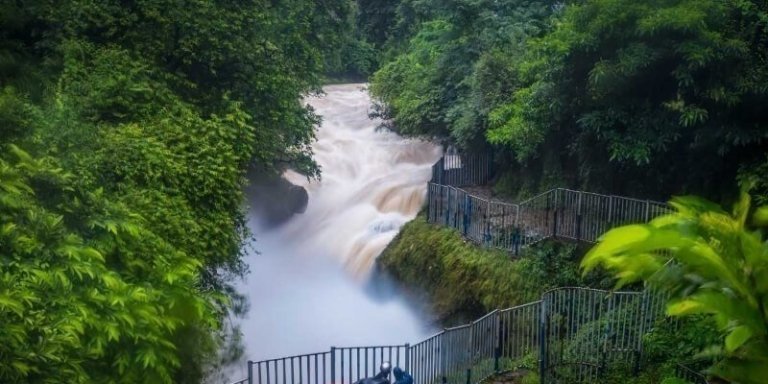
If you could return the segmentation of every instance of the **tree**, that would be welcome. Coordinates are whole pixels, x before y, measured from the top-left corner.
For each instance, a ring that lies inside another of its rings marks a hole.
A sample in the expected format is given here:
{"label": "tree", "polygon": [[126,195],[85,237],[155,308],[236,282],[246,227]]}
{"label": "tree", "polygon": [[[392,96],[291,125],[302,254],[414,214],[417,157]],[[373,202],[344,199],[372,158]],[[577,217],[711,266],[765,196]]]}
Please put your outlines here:
{"label": "tree", "polygon": [[387,59],[372,80],[372,90],[395,129],[404,134],[438,136],[452,144],[471,150],[485,150],[491,144],[498,159],[497,168],[510,181],[507,193],[517,194],[526,188],[536,192],[554,185],[662,199],[672,193],[694,193],[717,199],[730,199],[732,191],[710,180],[749,179],[759,185],[768,184],[757,168],[765,167],[768,138],[764,105],[768,99],[768,15],[768,5],[762,0],[655,0],[651,1],[611,0],[562,1],[411,0],[399,2],[389,38]]}
{"label": "tree", "polygon": [[722,358],[712,369],[710,373],[736,383],[761,383],[768,374],[768,244],[765,237],[765,230],[768,226],[768,206],[763,206],[751,212],[749,194],[744,192],[730,215],[710,201],[694,197],[675,198],[669,203],[677,212],[656,218],[648,224],[630,225],[614,229],[605,234],[600,241],[584,258],[582,265],[586,272],[601,266],[612,272],[618,280],[617,287],[643,280],[659,292],[669,296],[667,313],[672,316],[707,315],[713,317],[724,336],[722,344],[712,346],[708,353]]}
{"label": "tree", "polygon": [[411,31],[391,35],[388,46],[397,53],[373,76],[371,91],[382,103],[385,117],[392,118],[392,127],[402,134],[431,136],[457,144],[462,148],[484,147],[488,114],[499,98],[499,92],[508,92],[509,77],[505,65],[511,61],[510,57],[521,53],[523,41],[544,31],[541,21],[551,14],[550,1],[501,2],[482,0],[435,0],[431,1],[403,1],[397,9],[399,24],[394,30]]}
{"label": "tree", "polygon": [[216,293],[203,293],[196,288],[201,263],[176,249],[148,229],[142,217],[130,211],[124,204],[109,200],[100,190],[84,192],[77,188],[74,176],[61,169],[53,158],[34,159],[16,147],[10,147],[17,160],[12,162],[0,160],[0,245],[3,250],[0,284],[0,355],[4,362],[0,367],[0,380],[7,382],[146,382],[171,382],[177,368],[182,365],[174,343],[175,334],[183,329],[197,327],[218,328],[217,302],[223,303]]}
{"label": "tree", "polygon": [[[631,190],[650,196],[656,191],[668,193],[703,193],[717,198],[724,191],[712,191],[711,179],[734,179],[740,165],[762,160],[766,135],[764,104],[768,98],[768,35],[765,27],[768,5],[761,1],[695,1],[679,0],[637,1],[592,0],[566,6],[561,18],[556,19],[553,30],[542,38],[531,40],[524,57],[516,66],[519,82],[507,101],[498,105],[492,113],[488,140],[511,149],[520,163],[539,161],[541,153],[558,153],[568,173],[574,176],[578,187],[619,192]],[[632,171],[634,181],[620,176]],[[612,185],[604,185],[605,180],[615,180]]]}
{"label": "tree", "polygon": [[220,363],[220,351],[231,338],[223,324],[224,317],[242,307],[230,284],[247,270],[242,258],[249,235],[246,225],[242,189],[249,166],[276,173],[289,165],[310,175],[318,174],[309,149],[318,118],[301,100],[305,94],[318,91],[327,53],[337,43],[348,9],[346,0],[261,2],[257,1],[27,1],[0,1],[0,241],[0,382],[112,382],[145,383],[199,382]]}

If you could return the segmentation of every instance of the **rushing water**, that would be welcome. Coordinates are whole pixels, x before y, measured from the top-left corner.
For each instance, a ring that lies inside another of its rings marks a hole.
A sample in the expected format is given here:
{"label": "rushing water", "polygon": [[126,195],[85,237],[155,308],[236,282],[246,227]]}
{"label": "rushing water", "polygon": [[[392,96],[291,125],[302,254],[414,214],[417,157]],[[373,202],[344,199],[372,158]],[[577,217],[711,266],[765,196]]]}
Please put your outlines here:
{"label": "rushing water", "polygon": [[309,199],[307,210],[278,228],[267,231],[259,229],[257,214],[251,214],[251,225],[257,239],[255,247],[259,252],[248,257],[251,273],[240,288],[250,299],[250,312],[242,323],[247,359],[255,360],[324,351],[331,346],[398,344],[417,341],[432,330],[416,312],[391,289],[372,290],[368,281],[376,258],[405,222],[414,218],[423,203],[431,165],[440,158],[440,148],[427,142],[404,139],[390,132],[377,130],[378,122],[368,119],[370,99],[362,84],[327,86],[326,95],[306,100],[323,118],[313,150],[322,171],[322,180],[309,180],[290,171],[285,175],[290,181],[307,188]]}

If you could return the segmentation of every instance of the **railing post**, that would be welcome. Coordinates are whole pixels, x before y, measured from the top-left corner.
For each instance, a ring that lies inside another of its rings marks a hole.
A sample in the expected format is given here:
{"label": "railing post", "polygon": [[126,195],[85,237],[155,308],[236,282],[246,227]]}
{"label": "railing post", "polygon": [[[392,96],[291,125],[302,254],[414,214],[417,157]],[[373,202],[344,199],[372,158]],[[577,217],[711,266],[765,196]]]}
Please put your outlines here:
{"label": "railing post", "polygon": [[432,197],[433,199],[432,191],[433,189],[431,181],[429,184],[428,182],[427,195],[427,222],[432,222],[432,212],[433,214]]}
{"label": "railing post", "polygon": [[558,219],[559,213],[559,189],[555,189],[554,192],[554,208],[553,221],[552,238],[557,238]]}
{"label": "railing post", "polygon": [[540,368],[540,384],[546,384],[547,380],[546,372],[548,363],[547,348],[547,330],[548,326],[547,315],[546,300],[542,296],[540,314],[539,330],[540,356],[539,360]]}
{"label": "railing post", "polygon": [[253,366],[254,362],[250,360],[247,361],[248,373],[248,384],[254,384],[253,371]]}
{"label": "railing post", "polygon": [[[465,350],[465,357],[470,367],[474,362],[474,331],[475,327],[470,325],[469,330],[469,338],[468,343]],[[474,322],[471,323],[474,324]]]}
{"label": "railing post", "polygon": [[466,371],[466,384],[471,384],[471,368],[468,368]]}
{"label": "railing post", "polygon": [[405,347],[405,358],[404,356],[405,362],[405,371],[410,373],[413,374],[410,369],[410,344],[406,342]]}
{"label": "railing post", "polygon": [[449,223],[450,224],[449,220],[451,208],[451,190],[447,188],[445,188],[447,191],[447,203],[445,213],[445,225],[450,227]]}
{"label": "railing post", "polygon": [[522,245],[524,241],[524,234],[522,229],[520,226],[520,216],[521,212],[520,205],[516,204],[516,210],[515,219],[513,229],[513,239],[514,255],[517,256],[519,255],[519,250]]}
{"label": "railing post", "polygon": [[644,220],[646,224],[650,219],[650,201],[646,199],[646,203],[645,218]]}
{"label": "railing post", "polygon": [[449,347],[452,347],[453,342],[449,343],[452,345],[446,345],[446,341],[447,337],[445,337],[446,333],[444,330],[441,337],[441,347],[439,351],[441,366],[440,366],[442,377],[442,383],[445,384],[447,383],[447,378],[448,360],[447,351]]}
{"label": "railing post", "polygon": [[438,179],[439,184],[443,185],[444,184],[445,164],[445,155],[442,156],[439,162],[438,171]]}
{"label": "railing post", "polygon": [[546,201],[546,207],[544,220],[545,228],[549,226],[549,219],[551,207],[551,201],[552,191],[547,192]]}
{"label": "railing post", "polygon": [[634,374],[636,375],[640,372],[641,361],[643,353],[643,343],[642,338],[645,333],[645,328],[647,323],[651,321],[651,320],[647,318],[649,313],[648,306],[648,302],[649,294],[647,289],[642,292],[641,296],[641,304],[639,328],[638,332],[638,336],[640,339],[637,344],[636,358],[634,368]]}
{"label": "railing post", "polygon": [[576,238],[577,242],[582,240],[581,236],[582,230],[582,202],[583,192],[579,191],[577,203],[576,230]]}
{"label": "railing post", "polygon": [[613,195],[609,195],[608,218],[609,229],[610,229],[614,226],[612,225],[613,221]]}
{"label": "railing post", "polygon": [[331,347],[330,353],[331,353],[330,363],[331,365],[330,373],[331,377],[331,383],[336,383],[336,347]]}
{"label": "railing post", "polygon": [[485,203],[485,211],[482,216],[485,224],[483,238],[484,236],[484,242],[485,246],[493,247],[494,244],[491,223],[491,202],[490,200]]}
{"label": "railing post", "polygon": [[500,371],[500,361],[502,346],[503,339],[502,335],[501,316],[499,312],[497,312],[495,317],[496,329],[495,336],[496,334],[496,340],[494,354],[494,372],[498,374]]}
{"label": "railing post", "polygon": [[463,213],[463,232],[464,236],[467,236],[469,227],[471,224],[471,213],[472,207],[470,195],[466,193],[465,197],[465,201]]}

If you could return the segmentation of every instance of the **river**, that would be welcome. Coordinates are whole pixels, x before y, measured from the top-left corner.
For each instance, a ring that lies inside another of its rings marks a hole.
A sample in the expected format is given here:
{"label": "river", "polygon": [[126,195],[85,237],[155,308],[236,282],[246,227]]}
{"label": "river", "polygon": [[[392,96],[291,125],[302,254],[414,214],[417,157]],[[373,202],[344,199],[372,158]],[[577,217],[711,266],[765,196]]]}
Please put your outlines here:
{"label": "river", "polygon": [[259,251],[246,257],[251,272],[239,288],[250,300],[250,311],[241,323],[248,360],[257,360],[328,350],[330,346],[346,346],[400,344],[417,341],[434,331],[422,315],[394,289],[384,284],[371,285],[370,281],[375,259],[398,232],[402,225],[415,217],[423,203],[432,165],[441,155],[440,148],[427,142],[402,138],[391,132],[377,129],[379,122],[367,117],[371,102],[363,83],[325,86],[325,95],[305,100],[324,118],[313,146],[314,156],[322,171],[321,180],[310,180],[289,170],[284,177],[308,190],[309,202],[305,213],[294,217],[278,228],[265,230],[260,227],[258,214],[251,212],[249,224],[257,238],[254,247]]}

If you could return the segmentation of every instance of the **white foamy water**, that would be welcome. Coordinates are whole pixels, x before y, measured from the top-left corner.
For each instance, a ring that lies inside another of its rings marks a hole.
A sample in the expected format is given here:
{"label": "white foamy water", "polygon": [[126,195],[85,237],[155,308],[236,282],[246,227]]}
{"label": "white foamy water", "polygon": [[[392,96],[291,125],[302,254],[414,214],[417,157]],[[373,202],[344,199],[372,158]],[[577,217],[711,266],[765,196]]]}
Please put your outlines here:
{"label": "white foamy water", "polygon": [[392,239],[404,223],[414,218],[423,204],[427,183],[431,176],[431,167],[442,155],[438,146],[418,140],[406,140],[393,133],[376,129],[380,122],[368,118],[370,99],[361,84],[326,86],[327,97],[312,98],[308,101],[324,119],[319,131],[317,143],[313,146],[315,157],[322,170],[322,180],[309,182],[304,176],[289,171],[285,176],[295,184],[304,186],[309,192],[310,202],[306,213],[289,223],[284,231],[294,237],[305,236],[302,251],[308,252],[321,248],[340,260],[353,275],[365,278],[370,271],[375,259]]}
{"label": "white foamy water", "polygon": [[422,141],[404,139],[390,132],[375,130],[379,123],[368,118],[370,99],[362,84],[327,86],[325,96],[306,99],[323,118],[314,147],[315,157],[322,170],[322,179],[309,181],[303,176],[290,172],[285,175],[291,182],[306,187],[310,202],[304,214],[295,216],[281,227],[265,232],[256,227],[259,218],[252,217],[251,222],[258,241],[254,247],[261,252],[248,257],[251,273],[239,290],[250,298],[251,310],[242,323],[247,359],[258,360],[307,353],[326,351],[332,346],[399,344],[418,341],[433,330],[394,291],[371,293],[365,287],[376,258],[406,222],[414,218],[423,204],[432,165],[441,155],[438,146]]}

